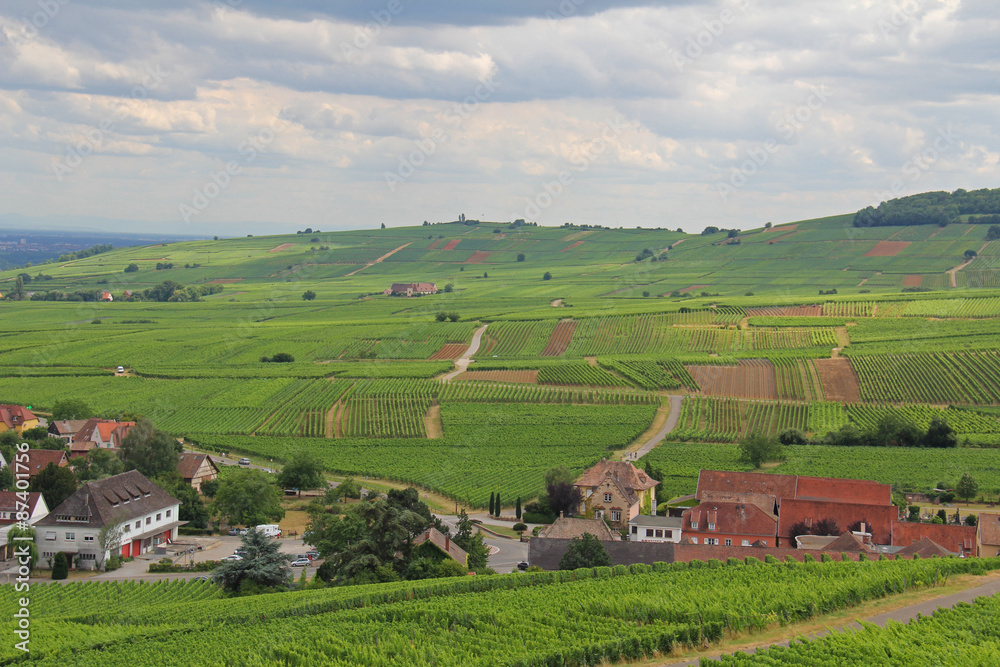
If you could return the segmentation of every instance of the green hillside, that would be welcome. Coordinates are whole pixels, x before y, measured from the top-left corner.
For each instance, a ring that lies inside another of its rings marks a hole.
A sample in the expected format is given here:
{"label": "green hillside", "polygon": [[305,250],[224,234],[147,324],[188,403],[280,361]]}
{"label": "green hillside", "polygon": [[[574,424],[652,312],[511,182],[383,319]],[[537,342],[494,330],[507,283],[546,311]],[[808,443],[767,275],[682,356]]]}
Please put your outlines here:
{"label": "green hillside", "polygon": [[[648,429],[669,394],[686,394],[682,424],[667,439],[701,459],[691,465],[738,466],[727,444],[751,432],[796,428],[818,438],[848,422],[867,428],[874,419],[858,405],[892,411],[924,424],[923,410],[939,410],[970,447],[1000,445],[1000,421],[989,408],[1000,405],[998,340],[1000,249],[982,224],[854,227],[852,214],[740,232],[693,235],[662,229],[604,229],[467,222],[350,232],[314,232],[128,248],[0,273],[4,328],[0,336],[0,400],[46,410],[61,398],[84,398],[102,415],[143,414],[171,433],[212,449],[282,459],[301,447],[317,450],[332,471],[407,480],[479,506],[496,490],[509,500],[538,493],[544,471],[557,463],[579,470],[635,441]],[[837,465],[837,474],[924,486],[936,484],[934,469],[909,473],[834,462],[816,447],[820,467]],[[483,340],[468,374],[442,381],[478,329]],[[382,294],[395,282],[436,282],[438,294],[407,298]],[[983,490],[1000,491],[1000,466],[977,470]],[[971,448],[934,453],[957,473]],[[691,475],[675,471],[672,490],[690,491]],[[280,352],[293,356],[291,364],[262,362]],[[974,420],[949,405],[979,409]],[[106,290],[115,301],[96,301]]]}

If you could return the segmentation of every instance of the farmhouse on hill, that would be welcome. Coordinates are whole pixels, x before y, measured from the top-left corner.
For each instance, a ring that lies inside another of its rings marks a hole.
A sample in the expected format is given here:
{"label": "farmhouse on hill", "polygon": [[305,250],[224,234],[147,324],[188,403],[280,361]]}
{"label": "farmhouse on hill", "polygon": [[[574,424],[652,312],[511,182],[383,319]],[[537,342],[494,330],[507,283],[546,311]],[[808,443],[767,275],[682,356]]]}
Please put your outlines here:
{"label": "farmhouse on hill", "polygon": [[588,518],[607,519],[617,528],[624,528],[629,521],[644,511],[648,513],[655,503],[655,488],[660,482],[651,478],[642,470],[635,467],[630,461],[610,461],[605,459],[586,471],[573,483],[581,492],[583,499],[579,513]]}
{"label": "farmhouse on hill", "polygon": [[216,479],[219,473],[219,468],[209,455],[190,452],[182,452],[178,459],[177,470],[184,482],[200,492],[202,483]]}
{"label": "farmhouse on hill", "polygon": [[39,426],[39,420],[34,414],[21,405],[0,405],[0,433],[10,430],[20,434],[26,429],[31,429]]}
{"label": "farmhouse on hill", "polygon": [[390,288],[383,291],[383,294],[387,296],[403,296],[408,297],[438,293],[436,283],[418,282],[414,283],[393,283]]}
{"label": "farmhouse on hill", "polygon": [[[80,569],[93,569],[100,566],[111,553],[120,552],[122,557],[136,556],[153,550],[156,546],[176,540],[178,527],[187,522],[178,520],[180,501],[172,497],[136,470],[86,483],[36,524],[36,543],[40,556],[44,561],[63,551],[75,562],[78,556]],[[98,542],[98,534],[102,528],[122,522],[120,539],[104,553]]]}

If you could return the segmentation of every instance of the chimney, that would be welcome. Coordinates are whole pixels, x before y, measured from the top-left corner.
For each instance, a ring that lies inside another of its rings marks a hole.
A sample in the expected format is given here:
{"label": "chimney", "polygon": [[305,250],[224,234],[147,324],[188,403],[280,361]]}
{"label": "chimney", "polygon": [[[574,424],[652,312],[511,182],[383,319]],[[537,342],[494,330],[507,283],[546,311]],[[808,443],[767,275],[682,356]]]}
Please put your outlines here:
{"label": "chimney", "polygon": [[564,518],[564,511],[562,510],[560,510],[560,514],[559,517],[560,519]]}

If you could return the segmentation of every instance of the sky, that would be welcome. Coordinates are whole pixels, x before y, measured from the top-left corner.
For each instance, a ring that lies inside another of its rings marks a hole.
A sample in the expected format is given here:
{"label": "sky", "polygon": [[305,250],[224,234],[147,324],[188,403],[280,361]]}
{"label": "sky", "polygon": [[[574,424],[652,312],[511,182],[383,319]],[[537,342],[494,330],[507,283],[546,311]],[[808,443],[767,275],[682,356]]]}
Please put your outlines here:
{"label": "sky", "polygon": [[0,215],[7,225],[229,235],[401,226],[466,218],[700,230],[707,225],[744,228],[855,211],[882,200],[925,191],[999,187],[997,110],[1000,106],[1000,7],[995,0],[741,0],[660,2],[576,0],[451,1],[381,0],[275,2],[271,0],[4,0],[0,7]]}

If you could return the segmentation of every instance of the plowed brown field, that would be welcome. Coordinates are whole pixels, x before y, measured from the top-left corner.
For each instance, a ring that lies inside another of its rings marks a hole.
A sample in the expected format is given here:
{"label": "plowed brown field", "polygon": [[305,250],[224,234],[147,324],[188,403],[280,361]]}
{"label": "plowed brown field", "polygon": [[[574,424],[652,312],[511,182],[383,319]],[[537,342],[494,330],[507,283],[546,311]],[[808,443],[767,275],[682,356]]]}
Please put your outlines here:
{"label": "plowed brown field", "polygon": [[475,264],[484,262],[492,253],[489,251],[476,251],[464,262],[467,264]]}
{"label": "plowed brown field", "polygon": [[460,243],[461,239],[450,240],[442,249],[445,250],[452,250]]}
{"label": "plowed brown field", "polygon": [[576,320],[568,319],[559,322],[551,334],[547,344],[540,356],[558,356],[564,353],[570,343],[577,324]]}
{"label": "plowed brown field", "polygon": [[277,252],[293,247],[296,244],[292,243],[287,243],[279,245],[267,251],[272,253]]}
{"label": "plowed brown field", "polygon": [[822,316],[822,306],[818,305],[802,305],[804,306],[770,307],[747,308],[747,315],[751,317],[760,316],[771,316],[798,317],[807,316],[818,317]]}
{"label": "plowed brown field", "polygon": [[537,384],[538,370],[497,370],[495,371],[467,371],[457,376],[454,381],[488,381],[518,383],[526,383]]}
{"label": "plowed brown field", "polygon": [[866,257],[888,257],[895,256],[910,245],[910,242],[900,241],[880,241],[870,250],[863,255]]}
{"label": "plowed brown field", "polygon": [[920,286],[923,278],[923,274],[916,274],[914,275],[908,275],[904,278],[903,287],[913,287]]}
{"label": "plowed brown field", "polygon": [[822,386],[827,401],[842,402],[858,402],[860,397],[858,378],[848,358],[834,358],[832,359],[816,359],[815,364]]}
{"label": "plowed brown field", "polygon": [[768,360],[755,359],[751,360],[740,360],[737,366],[694,365],[685,367],[701,389],[701,393],[705,395],[760,399],[778,399],[775,370],[773,364]]}
{"label": "plowed brown field", "polygon": [[560,252],[565,252],[577,247],[583,244],[585,242],[581,240],[580,240],[561,250]]}
{"label": "plowed brown field", "polygon": [[703,289],[709,285],[697,284],[695,285],[691,285],[678,291],[681,293],[685,293],[696,290]]}
{"label": "plowed brown field", "polygon": [[460,358],[468,347],[468,345],[461,343],[449,343],[444,345],[429,358],[432,360],[452,360]]}

